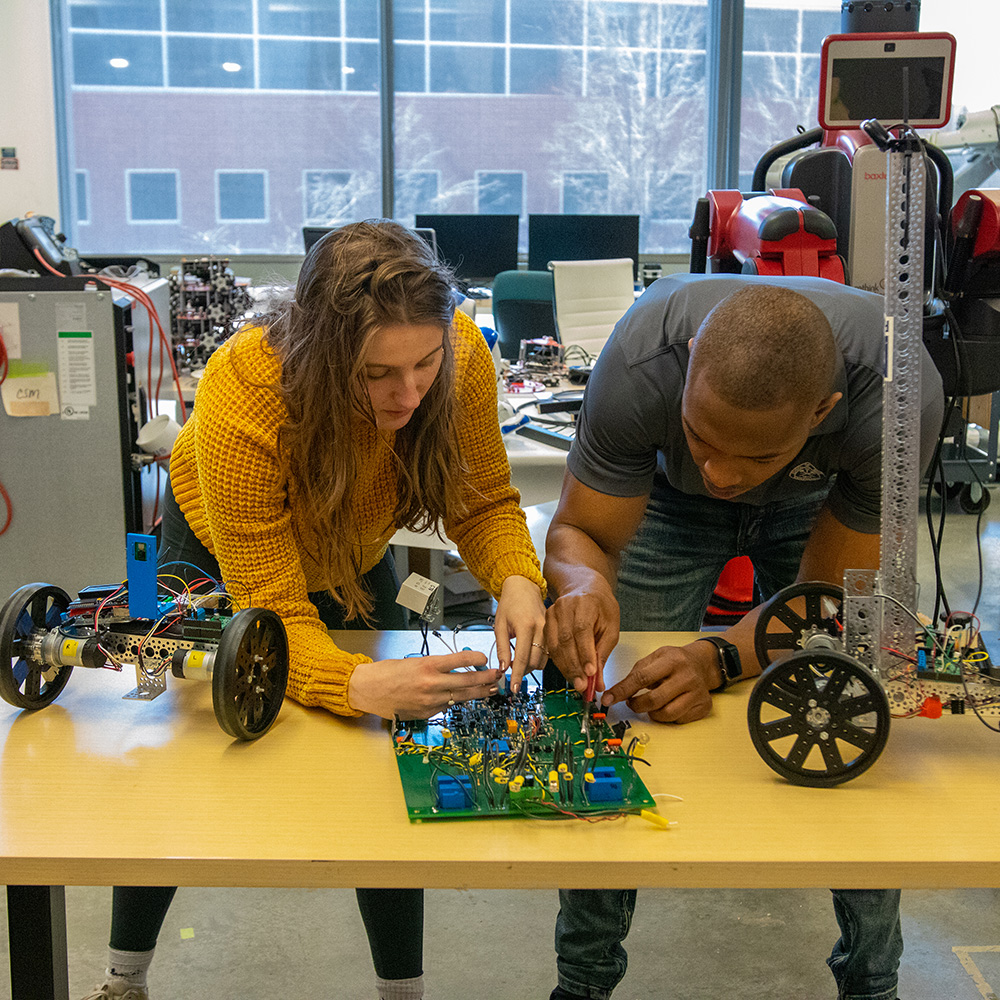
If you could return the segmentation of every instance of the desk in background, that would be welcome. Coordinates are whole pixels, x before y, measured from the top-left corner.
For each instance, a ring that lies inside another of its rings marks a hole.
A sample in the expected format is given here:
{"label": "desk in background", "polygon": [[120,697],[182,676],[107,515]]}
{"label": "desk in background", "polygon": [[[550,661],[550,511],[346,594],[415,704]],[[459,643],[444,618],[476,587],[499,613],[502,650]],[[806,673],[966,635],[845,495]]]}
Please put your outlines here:
{"label": "desk in background", "polygon": [[[511,470],[511,482],[521,493],[521,506],[525,511],[531,536],[540,560],[544,560],[544,539],[560,493],[566,466],[567,451],[517,433],[516,429],[504,434],[504,443]],[[413,569],[440,584],[445,582],[444,555],[457,548],[454,542],[429,532],[418,533],[403,529],[396,532],[391,540],[399,576],[401,580]],[[535,401],[549,397],[552,393],[512,394],[506,398],[515,407],[528,404],[521,413],[529,415],[536,412]],[[440,617],[434,625],[441,625]]]}
{"label": "desk in background", "polygon": [[[650,734],[642,777],[649,790],[682,798],[660,800],[660,812],[678,824],[665,832],[634,816],[610,824],[494,819],[466,822],[409,823],[387,728],[374,718],[344,719],[287,700],[271,732],[253,744],[232,743],[214,719],[210,685],[180,680],[152,703],[121,701],[135,678],[113,672],[77,669],[55,704],[31,714],[0,704],[3,764],[0,774],[0,873],[7,886],[140,885],[350,887],[358,885],[445,888],[664,887],[1000,887],[1000,843],[988,818],[1000,762],[1000,738],[969,716],[896,720],[879,763],[856,781],[829,790],[794,786],[777,777],[755,754],[746,726],[747,682],[716,696],[710,717],[682,727],[637,720],[621,705],[609,710]],[[65,969],[64,913],[57,894],[50,922],[56,955],[16,932],[31,925],[32,914],[16,890],[9,897],[12,963],[27,980],[15,997],[65,1000],[65,991],[39,992],[39,968]],[[343,647],[384,658],[418,650],[418,633],[334,632]],[[688,641],[690,636],[625,632],[606,669],[611,683],[659,644]],[[88,820],[111,793],[129,799],[129,808],[116,811],[114,826]],[[489,649],[490,632],[463,632],[463,644]]]}

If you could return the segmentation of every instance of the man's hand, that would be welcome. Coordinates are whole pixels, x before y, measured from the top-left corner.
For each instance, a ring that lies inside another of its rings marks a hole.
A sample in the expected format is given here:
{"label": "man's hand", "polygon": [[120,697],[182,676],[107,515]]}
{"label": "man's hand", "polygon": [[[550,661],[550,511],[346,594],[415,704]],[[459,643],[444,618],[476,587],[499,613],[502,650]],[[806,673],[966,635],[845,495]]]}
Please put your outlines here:
{"label": "man's hand", "polygon": [[622,681],[607,690],[601,700],[605,707],[624,700],[630,709],[638,714],[646,713],[651,720],[662,722],[690,722],[704,717],[711,711],[712,699],[710,689],[719,685],[718,652],[710,642],[695,641],[684,647],[663,646],[639,661]]}
{"label": "man's hand", "polygon": [[546,614],[545,640],[550,657],[579,692],[585,692],[590,677],[596,678],[596,691],[604,690],[603,666],[618,640],[620,616],[614,593],[619,553],[635,532],[648,503],[648,495],[622,498],[599,493],[580,482],[566,469],[561,497],[547,534],[544,570],[551,595],[560,595]]}
{"label": "man's hand", "polygon": [[619,608],[610,588],[603,579],[595,578],[591,589],[580,592],[571,592],[556,600],[546,612],[545,642],[549,655],[570,683],[581,693],[587,689],[589,678],[596,677],[596,691],[604,691],[603,670],[605,662],[617,643],[619,635]]}

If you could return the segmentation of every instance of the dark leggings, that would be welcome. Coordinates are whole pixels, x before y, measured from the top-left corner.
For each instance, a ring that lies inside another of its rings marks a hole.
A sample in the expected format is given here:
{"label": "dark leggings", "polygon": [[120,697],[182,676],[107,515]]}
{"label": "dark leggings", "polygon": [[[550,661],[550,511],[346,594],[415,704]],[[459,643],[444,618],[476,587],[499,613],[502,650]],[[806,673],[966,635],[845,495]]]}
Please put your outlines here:
{"label": "dark leggings", "polygon": [[[422,975],[423,909],[423,889],[358,888],[356,892],[360,911],[365,927],[376,973],[381,979],[408,979]],[[154,949],[161,926],[177,887],[115,887],[113,894],[110,946],[113,950],[144,952]],[[163,521],[158,559],[160,565],[176,561],[193,564],[198,570],[172,565],[170,571],[189,580],[201,575],[220,578],[219,566],[211,553],[198,541],[177,505],[168,483],[164,503]],[[406,628],[405,613],[395,600],[399,586],[391,553],[387,552],[385,558],[362,578],[374,599],[373,628],[398,630]],[[326,592],[309,594],[325,626],[332,629],[362,629],[370,627],[358,618],[345,622],[342,608]]]}

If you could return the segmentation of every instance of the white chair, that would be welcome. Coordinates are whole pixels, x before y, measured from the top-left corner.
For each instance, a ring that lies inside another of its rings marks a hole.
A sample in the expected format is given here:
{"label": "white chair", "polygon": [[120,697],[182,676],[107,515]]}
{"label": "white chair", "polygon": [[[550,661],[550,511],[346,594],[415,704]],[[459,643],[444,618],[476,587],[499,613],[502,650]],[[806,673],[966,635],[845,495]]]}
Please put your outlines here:
{"label": "white chair", "polygon": [[596,359],[617,322],[634,301],[633,261],[629,258],[613,259],[566,261],[552,261],[548,265],[553,274],[555,315],[559,338],[564,347],[577,345]]}

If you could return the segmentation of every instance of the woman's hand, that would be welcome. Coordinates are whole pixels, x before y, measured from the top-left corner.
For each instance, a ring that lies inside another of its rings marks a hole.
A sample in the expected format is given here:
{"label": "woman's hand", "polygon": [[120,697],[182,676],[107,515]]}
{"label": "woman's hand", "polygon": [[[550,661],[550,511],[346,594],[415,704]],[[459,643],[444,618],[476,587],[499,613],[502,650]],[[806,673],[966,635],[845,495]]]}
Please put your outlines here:
{"label": "woman's hand", "polygon": [[348,702],[355,710],[390,719],[397,715],[402,718],[429,718],[456,703],[487,697],[496,692],[501,671],[495,669],[463,671],[465,667],[483,668],[488,661],[484,653],[473,651],[462,651],[450,654],[387,660],[359,664],[352,673],[348,686]]}
{"label": "woman's hand", "polygon": [[[548,655],[544,645],[545,607],[539,587],[523,576],[512,575],[504,581],[495,616],[494,630],[496,638],[497,656],[502,672],[511,667],[511,690],[516,692],[526,672],[544,667]],[[510,641],[516,639],[515,651],[512,662]]]}

